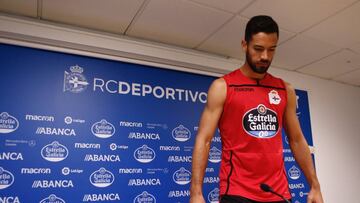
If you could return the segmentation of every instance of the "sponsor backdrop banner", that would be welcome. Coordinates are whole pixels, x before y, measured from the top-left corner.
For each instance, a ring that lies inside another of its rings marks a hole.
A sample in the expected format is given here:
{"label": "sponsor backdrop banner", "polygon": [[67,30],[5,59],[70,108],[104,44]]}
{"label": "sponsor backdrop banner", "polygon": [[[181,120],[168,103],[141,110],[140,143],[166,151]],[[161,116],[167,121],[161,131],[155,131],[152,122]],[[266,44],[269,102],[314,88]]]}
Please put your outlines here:
{"label": "sponsor backdrop banner", "polygon": [[[191,172],[192,151],[200,116],[207,98],[207,90],[214,77],[134,64],[16,46],[0,44],[1,73],[0,78],[1,91],[0,110],[0,202],[53,203],[103,202],[146,203],[158,203],[169,202],[184,203],[189,201],[189,191]],[[204,181],[204,195],[207,202],[218,202],[219,193],[218,184],[218,169],[221,157],[221,139],[217,131],[212,144]],[[290,151],[284,136],[284,158],[294,202],[304,202],[309,188]],[[298,113],[307,141],[312,145],[308,100],[306,91],[298,91]]]}

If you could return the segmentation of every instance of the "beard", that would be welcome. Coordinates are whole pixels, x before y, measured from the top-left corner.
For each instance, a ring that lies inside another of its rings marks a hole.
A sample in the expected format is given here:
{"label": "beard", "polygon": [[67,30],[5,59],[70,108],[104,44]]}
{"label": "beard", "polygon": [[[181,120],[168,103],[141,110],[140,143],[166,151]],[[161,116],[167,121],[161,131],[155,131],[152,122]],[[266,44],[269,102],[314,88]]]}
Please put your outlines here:
{"label": "beard", "polygon": [[256,66],[256,62],[252,61],[252,60],[248,51],[246,53],[246,61],[250,67],[255,73],[262,74],[266,73],[269,67],[270,67],[271,61],[267,60],[260,60],[260,63],[266,64],[261,66]]}

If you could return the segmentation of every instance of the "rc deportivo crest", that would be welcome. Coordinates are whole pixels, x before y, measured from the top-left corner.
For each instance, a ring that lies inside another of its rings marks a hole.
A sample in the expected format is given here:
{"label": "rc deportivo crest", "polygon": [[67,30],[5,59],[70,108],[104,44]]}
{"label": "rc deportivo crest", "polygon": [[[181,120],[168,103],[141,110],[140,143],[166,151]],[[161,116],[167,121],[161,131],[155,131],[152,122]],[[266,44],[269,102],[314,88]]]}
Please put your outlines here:
{"label": "rc deportivo crest", "polygon": [[276,105],[280,104],[281,100],[281,98],[276,90],[271,90],[268,95],[269,96],[269,100],[270,104],[276,104]]}
{"label": "rc deportivo crest", "polygon": [[277,116],[276,112],[268,108],[265,105],[261,104],[255,108],[251,109],[247,112],[245,114],[243,118],[243,127],[246,133],[254,137],[259,138],[270,138],[276,135],[279,129],[278,117]]}
{"label": "rc deportivo crest", "polygon": [[86,77],[82,74],[84,70],[83,69],[83,68],[77,65],[70,67],[70,73],[66,71],[65,70],[64,77],[64,85],[63,90],[64,92],[69,91],[73,93],[79,93],[85,90],[89,84],[86,79]]}

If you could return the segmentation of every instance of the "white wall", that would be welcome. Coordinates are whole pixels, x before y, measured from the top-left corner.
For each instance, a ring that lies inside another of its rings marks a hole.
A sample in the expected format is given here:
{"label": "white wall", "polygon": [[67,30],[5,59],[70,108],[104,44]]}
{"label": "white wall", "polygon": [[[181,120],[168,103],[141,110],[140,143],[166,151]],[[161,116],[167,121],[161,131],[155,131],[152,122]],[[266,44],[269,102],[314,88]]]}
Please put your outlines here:
{"label": "white wall", "polygon": [[[360,124],[358,117],[360,116],[360,88],[341,84],[275,68],[271,68],[271,73],[281,77],[293,84],[294,88],[308,90],[309,96],[312,129],[314,145],[316,149],[315,158],[317,172],[321,184],[325,202],[329,203],[350,202],[357,202],[357,183],[360,179],[360,155]],[[213,75],[219,75],[239,67],[242,62],[184,49],[164,45],[121,38],[104,34],[47,24],[0,15],[0,42],[27,46],[91,56],[117,60],[122,60],[156,66]]]}

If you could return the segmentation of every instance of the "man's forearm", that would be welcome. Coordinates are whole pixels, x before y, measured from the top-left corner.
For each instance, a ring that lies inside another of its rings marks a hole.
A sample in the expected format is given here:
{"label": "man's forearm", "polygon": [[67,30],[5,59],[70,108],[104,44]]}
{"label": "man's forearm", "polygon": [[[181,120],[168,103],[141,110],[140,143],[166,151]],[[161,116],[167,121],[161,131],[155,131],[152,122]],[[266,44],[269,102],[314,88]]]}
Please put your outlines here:
{"label": "man's forearm", "polygon": [[198,194],[202,195],[202,188],[205,171],[207,164],[208,156],[210,147],[210,143],[205,142],[201,141],[197,141],[194,148],[192,162],[192,167],[191,190],[191,194],[193,195]]}
{"label": "man's forearm", "polygon": [[301,140],[301,141],[290,144],[290,146],[296,161],[299,165],[303,172],[307,180],[311,187],[319,187],[319,183],[316,175],[315,170],[311,156],[311,154],[308,146],[305,140]]}

